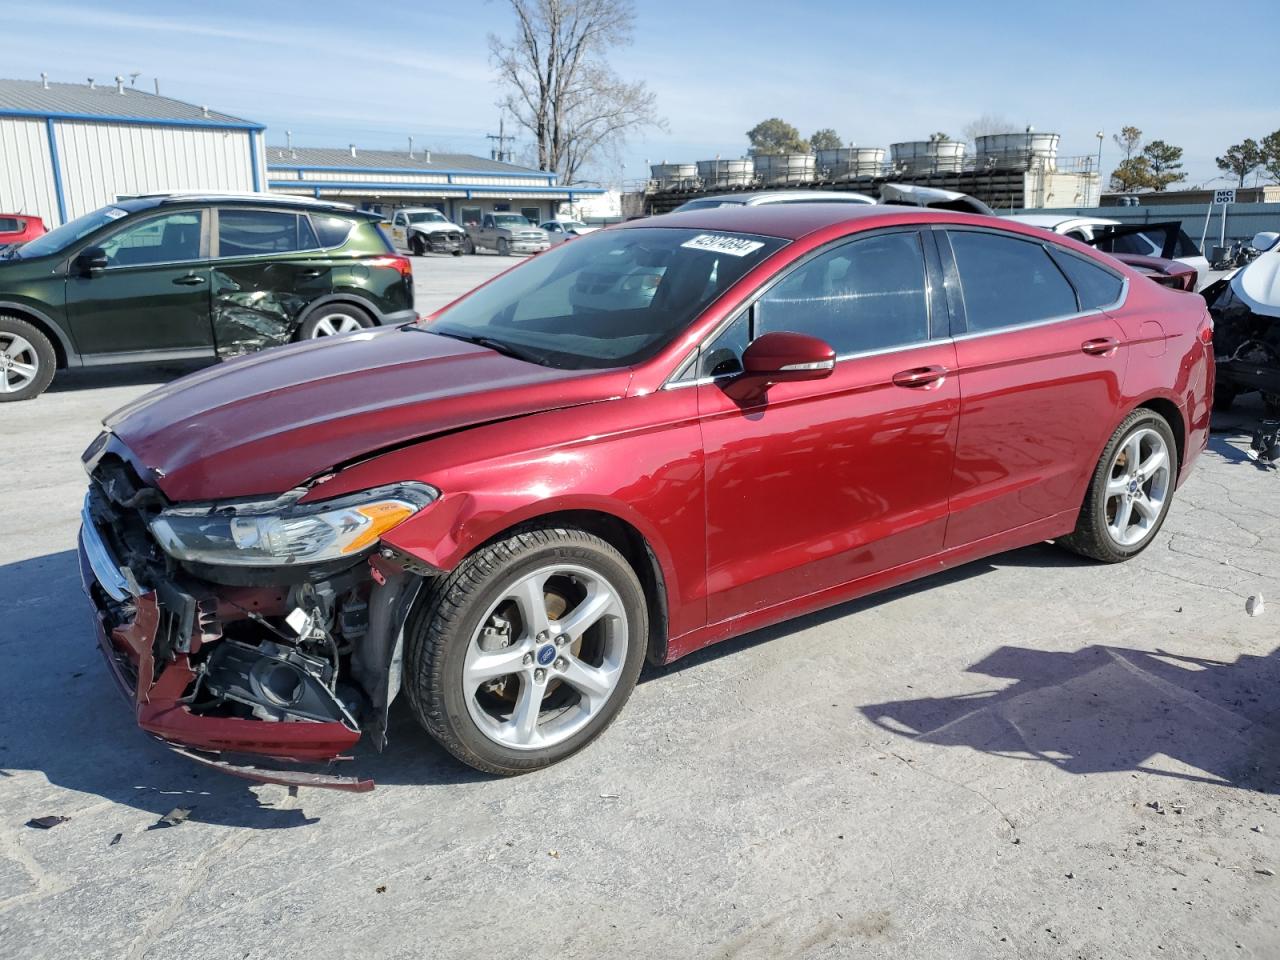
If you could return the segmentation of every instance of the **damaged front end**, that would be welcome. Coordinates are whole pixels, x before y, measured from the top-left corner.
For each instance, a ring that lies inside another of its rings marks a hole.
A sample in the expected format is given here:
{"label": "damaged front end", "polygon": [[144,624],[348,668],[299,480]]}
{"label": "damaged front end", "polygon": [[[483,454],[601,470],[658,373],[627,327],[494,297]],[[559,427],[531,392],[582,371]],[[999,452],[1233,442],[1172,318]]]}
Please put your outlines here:
{"label": "damaged front end", "polygon": [[421,483],[398,484],[327,502],[304,503],[305,488],[268,500],[174,505],[141,477],[116,439],[104,434],[85,455],[91,481],[82,514],[80,553],[82,577],[96,615],[100,646],[141,727],[195,760],[259,781],[363,791],[373,788],[372,781],[332,773],[332,761],[344,759],[365,733],[379,749],[385,744],[387,710],[399,687],[402,626],[427,570],[398,562],[395,551],[374,552],[381,534],[435,500],[437,492]]}
{"label": "damaged front end", "polygon": [[1280,416],[1280,317],[1269,315],[1236,290],[1231,281],[1223,280],[1209,286],[1204,293],[1214,324],[1214,347],[1216,362],[1216,401],[1223,407],[1237,396],[1256,391],[1261,394],[1269,415]]}

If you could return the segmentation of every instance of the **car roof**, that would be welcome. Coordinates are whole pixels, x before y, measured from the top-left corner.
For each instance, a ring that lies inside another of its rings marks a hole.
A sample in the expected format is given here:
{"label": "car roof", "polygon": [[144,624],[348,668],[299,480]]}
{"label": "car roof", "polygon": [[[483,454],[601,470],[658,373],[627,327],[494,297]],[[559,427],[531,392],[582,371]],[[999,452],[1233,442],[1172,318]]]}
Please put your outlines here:
{"label": "car roof", "polygon": [[176,203],[202,203],[211,202],[225,204],[247,204],[330,210],[334,212],[349,213],[364,212],[349,204],[298,196],[248,192],[172,191],[160,193],[121,195],[115,205],[122,206],[128,201],[152,201],[154,205]]}
{"label": "car roof", "polygon": [[763,191],[719,194],[693,198],[687,203],[705,203],[716,202],[722,204],[755,205],[791,202],[797,200],[811,201],[812,196],[818,195],[836,202],[854,200],[868,204],[875,203],[874,198],[861,193],[844,191],[792,190],[790,191]]}
{"label": "car roof", "polygon": [[982,225],[993,227],[1007,226],[1000,219],[981,215],[903,205],[871,205],[814,202],[798,204],[766,204],[750,206],[738,205],[696,209],[630,221],[610,229],[681,228],[749,233],[794,240],[825,228],[841,224],[873,226],[878,224],[947,223]]}

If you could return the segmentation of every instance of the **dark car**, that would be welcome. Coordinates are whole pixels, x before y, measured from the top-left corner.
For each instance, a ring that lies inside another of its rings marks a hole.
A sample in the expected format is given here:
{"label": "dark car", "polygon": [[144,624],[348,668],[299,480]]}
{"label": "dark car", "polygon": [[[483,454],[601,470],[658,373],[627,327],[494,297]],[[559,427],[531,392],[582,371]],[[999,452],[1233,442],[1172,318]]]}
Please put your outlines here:
{"label": "dark car", "polygon": [[364,328],[414,319],[412,265],[394,251],[378,227],[379,216],[346,205],[264,195],[170,195],[125,199],[74,220],[0,256],[0,401],[31,399],[47,388],[57,367],[228,357],[291,341],[351,332]]}
{"label": "dark car", "polygon": [[401,689],[427,731],[462,761],[492,773],[519,774],[567,757],[604,731],[628,697],[645,660],[664,665],[709,644],[989,555],[1049,539],[1103,563],[1129,560],[1151,544],[1208,437],[1213,373],[1212,326],[1203,300],[1159,285],[1078,242],[988,217],[902,206],[770,204],[672,214],[598,231],[524,262],[425,320],[335,343],[300,343],[178,380],[116,412],[83,457],[91,479],[83,517],[80,564],[108,662],[142,728],[208,763],[283,782],[362,787],[369,784],[275,764],[343,757],[361,737],[383,745],[389,705]]}

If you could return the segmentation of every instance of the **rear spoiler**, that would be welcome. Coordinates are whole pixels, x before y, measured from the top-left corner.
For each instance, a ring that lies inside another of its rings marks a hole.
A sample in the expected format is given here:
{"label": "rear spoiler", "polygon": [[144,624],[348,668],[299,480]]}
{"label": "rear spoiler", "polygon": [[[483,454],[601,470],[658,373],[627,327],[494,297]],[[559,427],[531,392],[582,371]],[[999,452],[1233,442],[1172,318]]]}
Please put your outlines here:
{"label": "rear spoiler", "polygon": [[1083,241],[1102,250],[1100,244],[1118,237],[1139,234],[1162,232],[1164,237],[1161,253],[1159,255],[1162,259],[1173,260],[1182,226],[1181,220],[1138,224],[1122,224],[1095,228],[1096,232],[1092,240]]}

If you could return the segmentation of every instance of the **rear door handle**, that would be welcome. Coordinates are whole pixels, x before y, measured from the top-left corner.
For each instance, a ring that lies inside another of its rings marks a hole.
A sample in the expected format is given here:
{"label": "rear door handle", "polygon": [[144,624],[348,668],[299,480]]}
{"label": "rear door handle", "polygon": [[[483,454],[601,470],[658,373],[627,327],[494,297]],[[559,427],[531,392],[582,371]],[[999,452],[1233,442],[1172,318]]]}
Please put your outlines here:
{"label": "rear door handle", "polygon": [[892,380],[895,385],[908,388],[925,388],[941,381],[950,371],[946,367],[934,365],[901,371],[893,375]]}
{"label": "rear door handle", "polygon": [[189,274],[181,277],[175,278],[172,282],[177,285],[185,285],[192,286],[201,284],[205,282],[205,277],[197,274]]}
{"label": "rear door handle", "polygon": [[1086,354],[1100,356],[1105,356],[1110,354],[1118,348],[1119,344],[1118,338],[1110,337],[1105,337],[1085,341],[1081,346],[1081,350]]}

